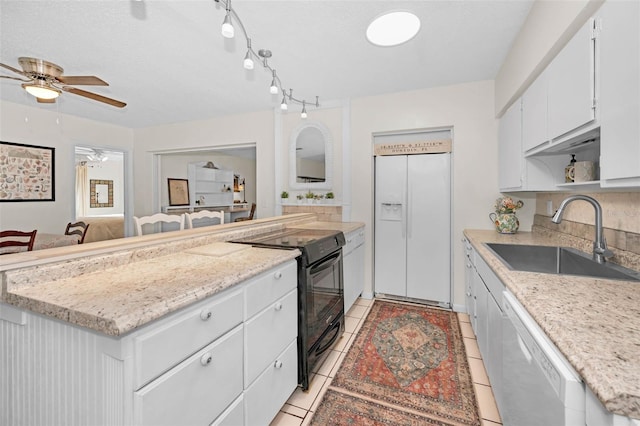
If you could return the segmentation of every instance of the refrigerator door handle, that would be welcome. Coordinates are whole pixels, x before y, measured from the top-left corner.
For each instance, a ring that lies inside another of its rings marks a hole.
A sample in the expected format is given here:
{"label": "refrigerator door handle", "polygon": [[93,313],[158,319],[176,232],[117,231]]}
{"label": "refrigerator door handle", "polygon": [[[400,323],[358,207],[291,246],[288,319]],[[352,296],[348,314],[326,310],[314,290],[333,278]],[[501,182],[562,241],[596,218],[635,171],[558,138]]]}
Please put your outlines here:
{"label": "refrigerator door handle", "polygon": [[407,238],[411,238],[412,232],[412,216],[413,194],[413,180],[408,178],[408,189],[406,214],[407,222]]}
{"label": "refrigerator door handle", "polygon": [[402,232],[402,238],[406,240],[407,232],[407,214],[406,207],[407,205],[406,200],[407,202],[406,195],[406,188],[402,187],[402,203],[401,207],[403,210],[401,211],[402,217],[402,226],[401,224]]}

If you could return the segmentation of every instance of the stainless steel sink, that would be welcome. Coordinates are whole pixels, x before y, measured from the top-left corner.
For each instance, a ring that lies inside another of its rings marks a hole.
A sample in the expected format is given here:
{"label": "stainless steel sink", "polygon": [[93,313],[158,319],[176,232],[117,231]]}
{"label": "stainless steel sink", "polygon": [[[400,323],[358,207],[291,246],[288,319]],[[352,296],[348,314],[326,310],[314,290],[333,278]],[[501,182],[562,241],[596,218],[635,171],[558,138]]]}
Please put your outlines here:
{"label": "stainless steel sink", "polygon": [[490,243],[484,243],[510,270],[585,276],[632,281],[640,281],[640,273],[611,263],[599,264],[588,255],[575,249],[567,247]]}

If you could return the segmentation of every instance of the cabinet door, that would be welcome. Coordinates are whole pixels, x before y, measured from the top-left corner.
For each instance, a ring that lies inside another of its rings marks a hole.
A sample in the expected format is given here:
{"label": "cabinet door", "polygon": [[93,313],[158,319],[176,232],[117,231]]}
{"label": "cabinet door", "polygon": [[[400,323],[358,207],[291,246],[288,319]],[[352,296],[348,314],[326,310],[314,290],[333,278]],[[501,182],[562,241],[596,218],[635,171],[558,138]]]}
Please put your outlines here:
{"label": "cabinet door", "polygon": [[494,396],[497,402],[502,402],[502,344],[503,314],[499,305],[491,294],[487,298],[487,312],[488,316],[487,339],[487,345],[488,355],[483,354],[483,358]]}
{"label": "cabinet door", "polygon": [[525,152],[538,146],[548,141],[547,132],[547,70],[545,70],[530,86],[522,96],[522,139],[523,149]]}
{"label": "cabinet door", "polygon": [[592,121],[594,117],[594,45],[592,39],[594,20],[590,19],[576,34],[554,59],[548,67],[548,138],[553,139]]}
{"label": "cabinet door", "polygon": [[476,322],[476,336],[478,345],[481,353],[484,359],[488,354],[488,338],[487,334],[488,324],[488,302],[489,292],[481,278],[477,272],[474,272],[474,283],[476,294],[476,313],[477,317]]}
{"label": "cabinet door", "polygon": [[297,346],[295,338],[281,354],[274,358],[251,386],[244,393],[245,425],[268,425],[296,388],[297,384]]}
{"label": "cabinet door", "polygon": [[499,186],[501,190],[510,189],[518,189],[522,187],[522,166],[523,160],[522,137],[522,122],[521,99],[518,99],[505,113],[500,120],[499,127],[498,152],[499,172]]}
{"label": "cabinet door", "polygon": [[600,19],[601,29],[598,39],[600,47],[600,76],[600,93],[601,151],[600,166],[602,186],[615,186],[615,182],[606,181],[613,179],[636,179],[634,185],[640,186],[640,3],[636,1],[620,2],[607,1],[601,8],[598,14]]}

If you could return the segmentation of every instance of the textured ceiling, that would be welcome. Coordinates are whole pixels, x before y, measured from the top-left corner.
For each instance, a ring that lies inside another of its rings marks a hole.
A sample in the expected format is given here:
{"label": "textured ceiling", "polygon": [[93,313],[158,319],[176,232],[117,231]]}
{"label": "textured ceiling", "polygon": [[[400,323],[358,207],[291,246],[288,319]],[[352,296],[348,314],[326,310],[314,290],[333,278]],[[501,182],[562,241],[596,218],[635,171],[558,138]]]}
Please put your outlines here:
{"label": "textured ceiling", "polygon": [[[21,88],[19,82],[0,78],[0,99],[134,128],[270,109],[280,104],[281,96],[268,94],[272,75],[257,62],[254,70],[248,71],[241,66],[247,46],[238,28],[234,40],[225,39],[219,34],[225,8],[212,0],[186,1],[62,1],[0,0],[0,62],[19,68],[18,57],[27,56],[48,60],[64,67],[64,75],[95,75],[110,83],[109,87],[78,86],[84,89],[126,102],[127,107],[119,109],[64,92],[55,104],[39,104]],[[252,39],[254,51],[265,47],[274,53],[269,64],[276,69],[284,88],[293,88],[295,97],[314,101],[316,94],[323,101],[390,93],[494,78],[531,6],[532,0],[495,1],[475,0],[445,1],[264,1],[233,0],[232,4]],[[385,48],[373,46],[365,38],[366,27],[373,18],[388,10],[410,10],[420,17],[423,27],[413,40],[399,47]],[[290,107],[290,113],[299,113],[299,107]],[[11,75],[10,71],[0,70],[1,75]]]}

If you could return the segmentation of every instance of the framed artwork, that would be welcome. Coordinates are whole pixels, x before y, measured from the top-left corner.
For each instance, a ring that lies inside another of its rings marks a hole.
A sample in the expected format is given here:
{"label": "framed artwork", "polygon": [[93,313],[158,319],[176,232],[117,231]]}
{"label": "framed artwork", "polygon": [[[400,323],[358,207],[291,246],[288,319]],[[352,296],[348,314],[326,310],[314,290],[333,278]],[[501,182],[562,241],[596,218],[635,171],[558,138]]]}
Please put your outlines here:
{"label": "framed artwork", "polygon": [[169,205],[170,206],[185,206],[190,204],[189,197],[188,179],[180,179],[168,178]]}
{"label": "framed artwork", "polygon": [[55,148],[13,143],[0,141],[0,202],[37,201],[55,201]]}
{"label": "framed artwork", "polygon": [[90,208],[113,207],[113,180],[102,180],[90,179]]}

